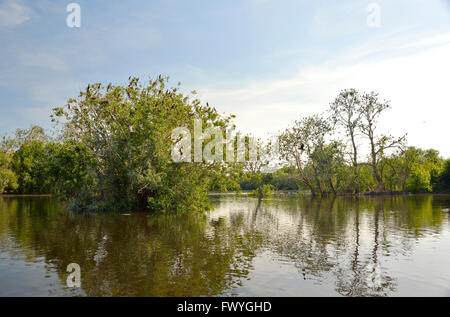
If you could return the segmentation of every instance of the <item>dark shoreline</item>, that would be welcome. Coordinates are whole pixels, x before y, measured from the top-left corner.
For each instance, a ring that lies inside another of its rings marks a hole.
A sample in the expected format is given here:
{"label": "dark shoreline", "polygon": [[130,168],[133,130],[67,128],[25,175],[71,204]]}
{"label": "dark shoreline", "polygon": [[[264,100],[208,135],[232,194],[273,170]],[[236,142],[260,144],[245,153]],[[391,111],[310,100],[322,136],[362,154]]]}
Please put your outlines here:
{"label": "dark shoreline", "polygon": [[51,194],[0,194],[0,197],[49,197],[54,196]]}
{"label": "dark shoreline", "polygon": [[[450,195],[450,192],[428,193],[421,193],[401,192],[397,192],[370,192],[355,194],[344,193],[335,195],[320,196],[316,196],[313,198],[321,198],[344,197],[378,197],[401,196],[422,196],[426,195],[441,196],[446,196]],[[0,197],[57,197],[51,194],[0,194]],[[313,197],[310,192],[304,192],[292,190],[282,190],[278,191],[274,191],[274,195],[305,195]],[[251,191],[244,191],[240,192],[234,191],[230,191],[228,192],[211,192],[207,194],[210,196],[235,195],[239,195],[248,196]]]}
{"label": "dark shoreline", "polygon": [[[317,195],[316,198],[346,197],[374,197],[381,196],[385,197],[392,196],[412,196],[435,195],[450,195],[450,192],[440,192],[432,193],[434,192],[427,193],[425,192],[421,193],[417,193],[397,191],[387,191],[385,192],[367,192],[356,194],[347,193],[335,194],[337,195],[332,194],[324,196]],[[298,194],[312,196],[310,192],[308,191],[284,190],[276,190],[273,192],[276,196],[277,194],[284,195],[296,195]],[[220,192],[211,192],[208,194],[209,196],[228,195],[248,195],[252,192],[248,190],[247,191],[237,192],[238,191]]]}

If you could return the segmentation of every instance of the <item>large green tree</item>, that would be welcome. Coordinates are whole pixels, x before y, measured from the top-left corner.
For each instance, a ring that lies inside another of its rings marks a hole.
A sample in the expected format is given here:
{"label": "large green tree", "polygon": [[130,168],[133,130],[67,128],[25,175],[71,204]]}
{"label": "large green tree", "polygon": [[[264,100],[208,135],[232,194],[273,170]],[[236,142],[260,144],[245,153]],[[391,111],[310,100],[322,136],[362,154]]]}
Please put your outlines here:
{"label": "large green tree", "polygon": [[141,84],[138,78],[130,78],[128,84],[123,86],[109,84],[106,88],[100,84],[89,85],[77,98],[69,100],[66,106],[54,109],[53,118],[62,124],[65,138],[84,144],[93,161],[92,166],[95,176],[95,182],[88,192],[90,197],[82,197],[77,205],[81,209],[125,210],[148,209],[157,211],[180,212],[191,210],[201,211],[208,208],[207,192],[213,180],[218,181],[217,172],[225,172],[223,168],[227,163],[204,161],[193,163],[185,162],[177,163],[172,160],[171,154],[174,144],[170,134],[175,128],[184,127],[194,136],[194,119],[200,119],[203,123],[203,130],[213,126],[224,130],[230,127],[232,117],[221,117],[216,110],[208,105],[202,106],[199,100],[190,98],[179,92],[179,87],[167,88],[169,78],[160,77]]}

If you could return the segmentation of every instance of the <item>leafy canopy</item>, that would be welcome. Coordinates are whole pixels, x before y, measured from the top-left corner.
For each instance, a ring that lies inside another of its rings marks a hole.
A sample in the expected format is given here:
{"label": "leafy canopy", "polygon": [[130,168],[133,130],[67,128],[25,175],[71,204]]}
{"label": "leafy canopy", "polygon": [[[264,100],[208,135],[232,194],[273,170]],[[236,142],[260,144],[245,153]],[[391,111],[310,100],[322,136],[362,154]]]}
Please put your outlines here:
{"label": "leafy canopy", "polygon": [[192,163],[174,163],[171,158],[171,152],[174,142],[171,138],[171,130],[180,127],[187,127],[193,136],[194,119],[202,119],[204,129],[215,126],[224,130],[231,126],[231,117],[221,117],[213,107],[201,105],[198,99],[193,100],[179,92],[179,87],[167,88],[169,78],[160,77],[142,84],[138,78],[130,78],[128,84],[123,86],[109,84],[106,88],[100,84],[91,85],[75,99],[70,99],[65,107],[54,108],[53,119],[61,124],[65,138],[84,144],[93,161],[91,167],[94,180],[88,188],[80,193],[76,206],[81,209],[122,210],[151,209],[150,210],[183,212],[189,209],[199,211],[207,209],[207,192],[211,181],[221,179],[216,173],[227,173],[223,163],[208,162]]}

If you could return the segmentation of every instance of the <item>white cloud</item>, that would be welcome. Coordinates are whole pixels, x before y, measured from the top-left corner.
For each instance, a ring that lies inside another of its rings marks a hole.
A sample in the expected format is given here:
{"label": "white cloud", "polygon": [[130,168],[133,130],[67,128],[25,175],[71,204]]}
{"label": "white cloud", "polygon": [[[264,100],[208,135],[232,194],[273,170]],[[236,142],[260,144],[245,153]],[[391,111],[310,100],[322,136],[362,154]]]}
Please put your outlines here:
{"label": "white cloud", "polygon": [[[447,35],[423,39],[410,44],[402,53],[394,46],[385,50],[396,52],[388,56],[383,52],[383,58],[361,59],[354,59],[355,55],[360,56],[360,51],[347,54],[346,63],[340,55],[337,63],[332,61],[300,71],[295,75],[285,80],[269,80],[245,85],[241,88],[224,90],[213,87],[207,87],[199,90],[202,100],[207,100],[218,108],[237,115],[236,123],[240,129],[263,137],[275,133],[303,115],[324,111],[340,90],[347,88],[355,88],[365,91],[378,91],[381,98],[391,100],[392,108],[385,116],[380,131],[388,131],[396,136],[407,132],[409,144],[427,148],[433,147],[440,150],[443,155],[450,157],[450,142],[448,142],[448,119],[450,115],[450,101],[448,97],[448,74],[450,74],[450,45]],[[411,46],[417,49],[411,51]]]}
{"label": "white cloud", "polygon": [[26,6],[22,4],[20,0],[7,0],[0,4],[0,28],[5,27],[5,28],[14,27],[21,24],[25,22],[31,18],[32,10]]}

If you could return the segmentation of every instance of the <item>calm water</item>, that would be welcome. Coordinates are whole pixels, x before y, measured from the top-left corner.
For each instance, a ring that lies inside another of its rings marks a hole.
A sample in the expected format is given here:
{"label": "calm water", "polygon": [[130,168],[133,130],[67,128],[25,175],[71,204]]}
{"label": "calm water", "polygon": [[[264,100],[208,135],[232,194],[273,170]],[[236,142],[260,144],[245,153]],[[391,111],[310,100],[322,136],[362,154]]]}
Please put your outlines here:
{"label": "calm water", "polygon": [[[425,196],[411,197],[318,199],[291,197],[277,197],[259,202],[254,198],[230,196],[211,196],[214,211],[205,217],[155,216],[146,214],[96,215],[77,215],[67,212],[63,205],[50,198],[40,197],[0,197],[0,296],[212,296],[216,295],[265,296],[450,296],[450,196]],[[73,289],[66,287],[68,263],[78,263],[81,267],[81,288]]]}

